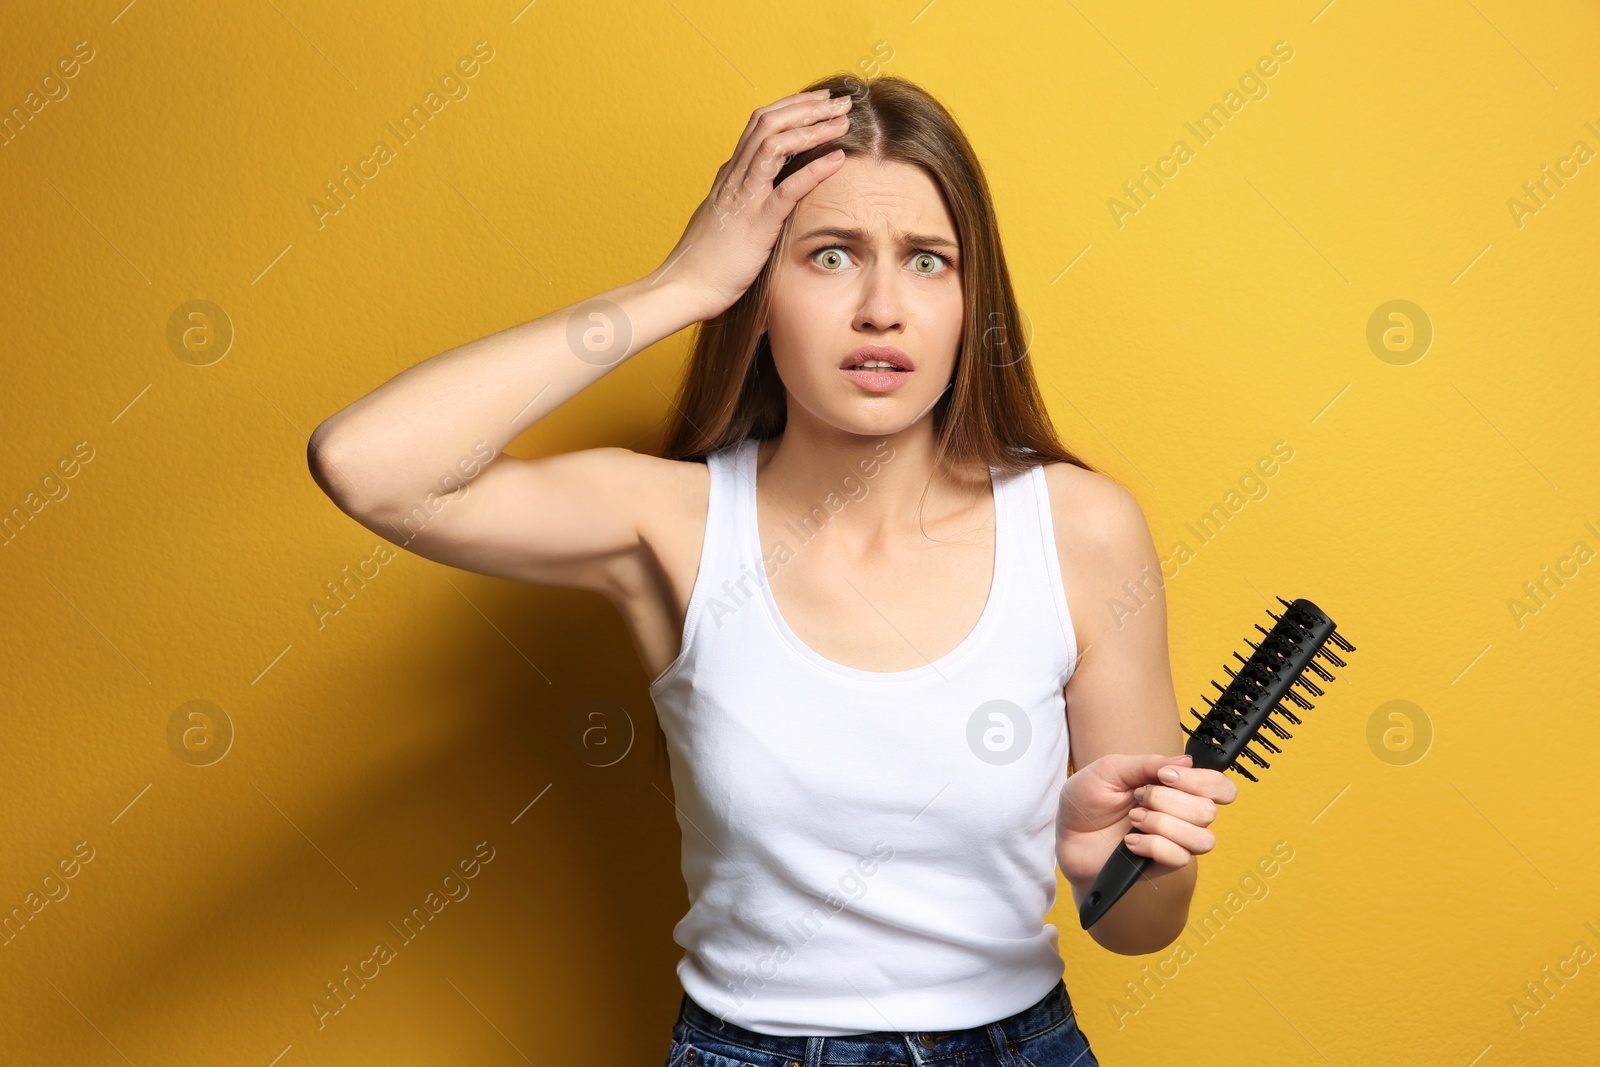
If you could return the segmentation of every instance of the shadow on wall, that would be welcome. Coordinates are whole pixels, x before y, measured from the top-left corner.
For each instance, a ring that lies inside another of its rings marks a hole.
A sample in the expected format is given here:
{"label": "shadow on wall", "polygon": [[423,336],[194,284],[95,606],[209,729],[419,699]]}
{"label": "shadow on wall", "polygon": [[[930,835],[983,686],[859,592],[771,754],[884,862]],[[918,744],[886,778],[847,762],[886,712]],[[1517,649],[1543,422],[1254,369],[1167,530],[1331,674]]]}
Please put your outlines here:
{"label": "shadow on wall", "polygon": [[[206,1018],[212,1002],[251,1032],[281,1024],[281,1041],[247,1051],[265,1064],[291,1043],[297,1055],[362,1044],[374,1052],[482,1024],[477,1007],[525,1054],[561,1061],[641,1059],[663,1051],[681,994],[673,968],[681,952],[670,933],[686,907],[670,786],[652,760],[653,711],[626,627],[611,604],[585,592],[503,583],[474,589],[471,600],[504,630],[504,639],[442,582],[437,621],[380,662],[342,663],[329,657],[277,703],[309,745],[317,744],[316,722],[335,710],[308,703],[303,693],[367,693],[371,698],[336,710],[366,720],[380,756],[349,760],[335,781],[318,768],[296,786],[261,770],[246,729],[226,758],[203,771],[225,780],[209,784],[208,803],[224,799],[241,831],[262,842],[248,867],[208,870],[151,921],[129,921],[118,936],[136,942],[110,957],[132,963],[98,968],[84,1008],[108,1034],[148,1034],[170,1026],[175,1005]],[[634,722],[633,748],[612,766],[591,766],[571,744],[576,717],[599,698],[624,706]],[[594,1037],[553,1024],[590,1015],[605,1001],[626,1006],[599,1050]],[[104,1058],[106,1041],[90,1027],[66,1027],[73,1048],[59,1050],[69,1063]],[[465,610],[450,617],[488,632],[450,645],[434,641],[453,602]],[[401,726],[439,739],[404,750],[381,741]],[[147,860],[146,870],[182,869],[188,841]],[[21,1011],[67,1011],[50,987],[40,982],[40,1002]],[[404,922],[431,894],[436,916]],[[491,853],[469,881],[456,865]],[[381,940],[395,951],[381,966],[368,961]],[[525,651],[554,684],[549,684],[508,642]],[[461,573],[439,567],[459,586]]]}

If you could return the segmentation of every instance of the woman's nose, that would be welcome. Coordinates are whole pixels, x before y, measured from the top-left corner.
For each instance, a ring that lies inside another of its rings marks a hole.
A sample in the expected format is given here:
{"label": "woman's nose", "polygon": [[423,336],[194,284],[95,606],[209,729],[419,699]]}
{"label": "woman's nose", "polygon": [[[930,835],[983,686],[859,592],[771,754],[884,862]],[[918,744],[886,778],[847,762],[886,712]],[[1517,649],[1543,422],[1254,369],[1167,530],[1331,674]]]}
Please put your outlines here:
{"label": "woman's nose", "polygon": [[903,301],[898,279],[894,274],[895,267],[888,265],[876,265],[864,274],[860,303],[856,318],[856,327],[862,329],[887,329],[903,327]]}

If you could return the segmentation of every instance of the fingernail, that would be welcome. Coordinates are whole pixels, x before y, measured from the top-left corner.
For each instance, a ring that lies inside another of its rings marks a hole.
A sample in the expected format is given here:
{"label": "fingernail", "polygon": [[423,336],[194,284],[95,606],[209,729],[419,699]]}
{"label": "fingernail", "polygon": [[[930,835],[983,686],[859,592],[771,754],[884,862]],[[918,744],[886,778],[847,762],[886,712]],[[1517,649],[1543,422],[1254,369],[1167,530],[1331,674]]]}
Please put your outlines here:
{"label": "fingernail", "polygon": [[1140,835],[1129,833],[1125,838],[1126,842],[1131,845],[1137,843]]}
{"label": "fingernail", "polygon": [[1169,766],[1161,769],[1158,776],[1162,779],[1169,782],[1176,780],[1178,776],[1178,771],[1174,768]]}

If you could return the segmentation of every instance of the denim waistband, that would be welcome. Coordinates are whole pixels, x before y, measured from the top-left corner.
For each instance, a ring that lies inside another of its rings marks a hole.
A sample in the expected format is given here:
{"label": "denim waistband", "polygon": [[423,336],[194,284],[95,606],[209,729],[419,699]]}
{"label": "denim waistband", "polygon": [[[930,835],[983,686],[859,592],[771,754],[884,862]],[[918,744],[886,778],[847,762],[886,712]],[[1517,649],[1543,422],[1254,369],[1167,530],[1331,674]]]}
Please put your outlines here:
{"label": "denim waistband", "polygon": [[673,1036],[683,1039],[685,1025],[719,1041],[784,1058],[807,1067],[828,1063],[859,1063],[877,1059],[893,1062],[938,1064],[952,1060],[962,1053],[985,1049],[997,1053],[1008,1041],[1022,1041],[1064,1022],[1073,1011],[1063,978],[1035,1004],[996,1022],[964,1029],[936,1031],[882,1031],[840,1036],[784,1036],[754,1032],[721,1019],[684,994]]}

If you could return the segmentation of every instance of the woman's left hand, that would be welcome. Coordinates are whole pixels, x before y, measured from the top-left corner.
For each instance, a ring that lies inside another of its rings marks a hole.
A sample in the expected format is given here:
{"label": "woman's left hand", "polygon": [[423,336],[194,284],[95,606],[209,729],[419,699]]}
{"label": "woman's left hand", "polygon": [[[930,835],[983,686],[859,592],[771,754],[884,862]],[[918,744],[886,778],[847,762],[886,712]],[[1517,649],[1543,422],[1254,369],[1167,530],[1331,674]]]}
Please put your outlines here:
{"label": "woman's left hand", "polygon": [[1207,828],[1217,815],[1217,805],[1234,802],[1238,787],[1221,771],[1193,767],[1191,756],[1107,754],[1071,775],[1061,793],[1057,821],[1057,858],[1062,872],[1074,886],[1089,887],[1116,847],[1131,832],[1130,851],[1151,858],[1150,877],[1168,873],[1187,865],[1193,856],[1209,852],[1216,844],[1215,834]]}

